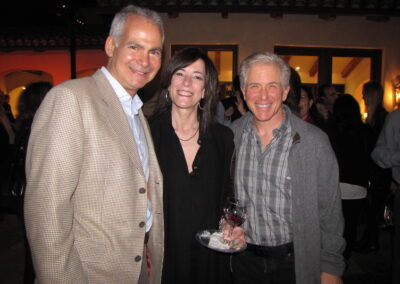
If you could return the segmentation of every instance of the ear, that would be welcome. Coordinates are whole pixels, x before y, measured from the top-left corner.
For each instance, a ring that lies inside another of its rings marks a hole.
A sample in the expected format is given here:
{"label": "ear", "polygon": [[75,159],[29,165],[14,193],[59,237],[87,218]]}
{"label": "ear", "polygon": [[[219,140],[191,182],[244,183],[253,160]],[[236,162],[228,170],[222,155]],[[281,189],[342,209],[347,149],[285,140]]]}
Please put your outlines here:
{"label": "ear", "polygon": [[106,40],[105,45],[105,51],[108,57],[112,57],[114,52],[115,46],[113,37],[110,35],[109,35]]}
{"label": "ear", "polygon": [[[243,99],[246,100],[246,95],[245,88],[242,87],[240,88],[243,95]],[[239,95],[240,97],[240,94]]]}
{"label": "ear", "polygon": [[201,99],[204,99],[205,95],[205,88],[204,90],[203,88],[202,93]]}
{"label": "ear", "polygon": [[283,94],[282,101],[285,101],[287,98],[288,94],[290,90],[290,86],[287,86],[285,90],[284,89]]}

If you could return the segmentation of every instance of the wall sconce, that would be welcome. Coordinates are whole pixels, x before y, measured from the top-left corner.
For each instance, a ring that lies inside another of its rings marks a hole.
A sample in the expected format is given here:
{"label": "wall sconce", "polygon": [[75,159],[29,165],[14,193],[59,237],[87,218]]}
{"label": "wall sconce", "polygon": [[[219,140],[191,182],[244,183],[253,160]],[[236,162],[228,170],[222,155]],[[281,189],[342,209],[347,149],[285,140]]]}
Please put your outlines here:
{"label": "wall sconce", "polygon": [[400,75],[397,75],[392,81],[393,86],[394,102],[394,107],[395,109],[400,108]]}

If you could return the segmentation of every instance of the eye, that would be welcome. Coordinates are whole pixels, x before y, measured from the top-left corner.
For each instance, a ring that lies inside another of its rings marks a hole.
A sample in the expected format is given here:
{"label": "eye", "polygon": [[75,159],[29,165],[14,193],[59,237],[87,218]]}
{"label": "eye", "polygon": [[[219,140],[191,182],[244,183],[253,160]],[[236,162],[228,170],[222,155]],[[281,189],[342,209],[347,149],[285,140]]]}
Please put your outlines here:
{"label": "eye", "polygon": [[181,71],[176,71],[174,74],[174,76],[184,76],[184,73]]}
{"label": "eye", "polygon": [[137,51],[139,47],[135,45],[130,45],[128,48],[134,51]]}
{"label": "eye", "polygon": [[161,50],[152,50],[151,49],[150,54],[154,56],[161,57]]}
{"label": "eye", "polygon": [[202,81],[205,79],[203,77],[199,75],[195,75],[194,78],[198,80]]}
{"label": "eye", "polygon": [[253,91],[257,91],[260,90],[260,85],[258,84],[250,84],[249,83],[248,88]]}

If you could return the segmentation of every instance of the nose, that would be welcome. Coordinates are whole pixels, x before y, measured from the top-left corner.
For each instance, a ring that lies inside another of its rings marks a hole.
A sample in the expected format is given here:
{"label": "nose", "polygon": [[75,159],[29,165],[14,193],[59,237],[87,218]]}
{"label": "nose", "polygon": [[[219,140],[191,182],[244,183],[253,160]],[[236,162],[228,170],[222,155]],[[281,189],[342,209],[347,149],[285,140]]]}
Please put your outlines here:
{"label": "nose", "polygon": [[260,94],[262,99],[267,99],[268,95],[268,92],[267,87],[263,87],[262,89],[261,87]]}
{"label": "nose", "polygon": [[183,84],[184,86],[188,86],[190,85],[192,80],[191,76],[189,76],[185,75],[183,80]]}
{"label": "nose", "polygon": [[139,60],[138,61],[141,66],[146,67],[149,65],[150,61],[149,56],[146,52],[142,52],[139,56]]}

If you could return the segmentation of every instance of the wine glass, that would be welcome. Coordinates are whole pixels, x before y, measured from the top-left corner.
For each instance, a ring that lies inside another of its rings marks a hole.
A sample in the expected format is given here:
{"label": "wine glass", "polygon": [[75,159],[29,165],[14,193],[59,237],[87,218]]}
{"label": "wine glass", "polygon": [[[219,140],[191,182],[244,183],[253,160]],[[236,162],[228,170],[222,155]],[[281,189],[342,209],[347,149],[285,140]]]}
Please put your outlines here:
{"label": "wine glass", "polygon": [[226,223],[230,225],[229,234],[230,237],[232,235],[233,227],[239,226],[243,224],[247,217],[245,208],[237,198],[232,197],[228,197],[226,201],[224,206],[223,211],[224,212],[223,217],[226,222]]}

